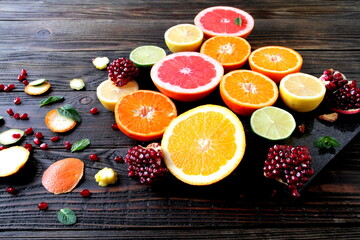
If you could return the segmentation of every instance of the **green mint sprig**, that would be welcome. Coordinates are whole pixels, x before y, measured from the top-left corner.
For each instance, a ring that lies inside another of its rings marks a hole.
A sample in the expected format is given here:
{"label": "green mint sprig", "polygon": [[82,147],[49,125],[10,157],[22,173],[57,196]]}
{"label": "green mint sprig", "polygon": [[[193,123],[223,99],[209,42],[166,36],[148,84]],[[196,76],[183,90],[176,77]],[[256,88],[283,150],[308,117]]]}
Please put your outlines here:
{"label": "green mint sprig", "polygon": [[77,217],[75,213],[71,209],[67,208],[62,208],[64,209],[60,209],[57,213],[57,217],[60,222],[65,225],[72,225],[76,223],[77,219]]}
{"label": "green mint sprig", "polygon": [[90,145],[91,141],[90,143],[90,139],[82,139],[76,142],[72,145],[71,152],[79,151],[85,148],[89,145]]}
{"label": "green mint sprig", "polygon": [[51,104],[57,102],[64,100],[64,97],[62,96],[51,96],[49,97],[44,99],[40,101],[40,106],[43,106]]}
{"label": "green mint sprig", "polygon": [[77,110],[72,107],[71,105],[67,104],[62,107],[58,108],[57,111],[58,111],[60,115],[70,118],[77,122],[81,122],[81,120],[82,120],[80,115],[77,111]]}
{"label": "green mint sprig", "polygon": [[340,144],[335,138],[328,136],[323,136],[325,137],[320,137],[315,140],[314,142],[314,146],[318,148],[324,148],[329,149],[333,147],[337,147],[341,145]]}

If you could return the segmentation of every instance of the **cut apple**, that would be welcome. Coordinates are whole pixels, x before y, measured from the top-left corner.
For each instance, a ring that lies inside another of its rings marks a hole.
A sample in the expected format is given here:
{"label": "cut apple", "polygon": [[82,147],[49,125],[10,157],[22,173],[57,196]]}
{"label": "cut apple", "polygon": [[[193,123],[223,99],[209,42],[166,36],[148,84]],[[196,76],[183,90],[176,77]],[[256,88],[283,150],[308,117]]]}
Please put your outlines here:
{"label": "cut apple", "polygon": [[24,166],[27,161],[29,157],[30,153],[28,150],[21,146],[14,146],[0,151],[0,177],[4,177],[12,175],[16,173]]}
{"label": "cut apple", "polygon": [[24,134],[24,131],[17,129],[10,129],[1,133],[0,134],[0,144],[4,145],[8,145],[13,144],[17,142],[21,139]]}

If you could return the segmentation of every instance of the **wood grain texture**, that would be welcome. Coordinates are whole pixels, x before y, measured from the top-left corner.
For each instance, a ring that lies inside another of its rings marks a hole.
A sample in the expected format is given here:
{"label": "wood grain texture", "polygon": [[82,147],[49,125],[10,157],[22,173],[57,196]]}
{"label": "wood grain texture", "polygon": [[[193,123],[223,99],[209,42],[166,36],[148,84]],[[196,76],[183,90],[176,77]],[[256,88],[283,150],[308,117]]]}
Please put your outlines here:
{"label": "wood grain texture", "polygon": [[[92,66],[91,59],[98,56],[106,56],[112,59],[127,57],[132,49],[140,45],[153,44],[167,49],[163,39],[163,34],[167,28],[180,23],[192,23],[196,13],[207,7],[218,5],[234,6],[246,10],[254,16],[256,23],[254,30],[248,39],[253,49],[267,45],[281,45],[293,48],[300,52],[304,59],[302,71],[317,76],[325,69],[330,67],[341,70],[350,79],[358,79],[360,66],[360,2],[355,0],[343,1],[274,1],[270,0],[238,1],[173,1],[117,0],[101,1],[95,0],[83,1],[45,0],[41,1],[15,0],[0,1],[0,84],[16,83],[16,88],[10,93],[0,92],[0,116],[4,116],[5,124],[0,125],[0,131],[10,128],[24,129],[30,126],[44,134],[44,141],[49,143],[49,150],[35,149],[28,163],[17,175],[0,179],[0,239],[217,239],[360,239],[360,139],[358,134],[307,187],[302,193],[302,198],[295,200],[288,196],[282,187],[240,168],[224,180],[211,186],[197,187],[184,184],[170,175],[150,186],[139,184],[137,180],[127,177],[127,164],[113,162],[115,156],[125,156],[128,148],[143,143],[132,140],[110,127],[114,122],[113,113],[105,110],[96,98],[96,87],[107,78],[106,71],[99,71]],[[41,177],[44,171],[51,163],[66,157],[77,157],[83,160],[86,166],[84,178],[72,193],[60,195],[51,195],[41,186]],[[72,132],[56,135],[46,128],[43,119],[47,112],[66,103],[72,104],[81,114],[84,120]],[[24,86],[15,79],[23,67],[29,72],[28,79],[46,78],[52,85],[51,91],[42,96],[28,96],[23,91]],[[93,176],[104,167],[112,167],[120,176],[119,183],[105,188],[97,186]],[[78,224],[71,226],[64,226],[57,221],[56,212],[65,206],[73,209],[78,217]],[[64,141],[74,142],[85,137],[91,138],[91,146],[80,152],[72,153],[64,149]],[[216,91],[208,97],[198,102],[186,104],[175,102],[180,112],[203,103],[223,104]],[[66,101],[39,108],[39,100],[52,95],[63,95]],[[148,70],[143,70],[139,79],[140,88],[156,90],[150,79]],[[30,120],[15,120],[5,113],[9,106],[19,113],[28,112]],[[74,78],[82,78],[86,84],[86,90],[76,91],[69,88],[69,81]],[[18,194],[14,196],[4,192],[7,186],[18,188]],[[39,211],[36,205],[43,201],[49,203],[49,210]],[[91,198],[84,198],[78,193],[85,188],[92,192]],[[101,110],[99,114],[91,115],[88,110],[96,106]],[[96,152],[101,160],[94,162],[87,157]],[[13,105],[13,97],[22,97],[22,105]],[[61,137],[59,142],[51,143],[48,138],[57,135]],[[33,136],[26,136],[21,144],[32,141]],[[277,194],[273,195],[273,189],[277,189]]]}

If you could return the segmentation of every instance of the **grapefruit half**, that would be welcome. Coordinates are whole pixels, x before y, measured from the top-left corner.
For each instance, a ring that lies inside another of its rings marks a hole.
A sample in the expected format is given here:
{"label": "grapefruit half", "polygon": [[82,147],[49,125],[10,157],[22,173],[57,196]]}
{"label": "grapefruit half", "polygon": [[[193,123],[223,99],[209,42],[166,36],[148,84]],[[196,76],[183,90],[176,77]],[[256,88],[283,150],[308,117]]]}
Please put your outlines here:
{"label": "grapefruit half", "polygon": [[254,20],[252,16],[248,13],[240,9],[232,7],[226,6],[213,6],[205,9],[199,12],[196,16],[194,20],[195,25],[203,31],[206,38],[222,35],[226,35],[235,36],[246,38],[251,32],[254,27]]}
{"label": "grapefruit half", "polygon": [[224,72],[222,65],[216,60],[204,54],[196,52],[180,52],[178,53],[174,53],[167,56],[154,65],[151,70],[151,78],[155,85],[161,92],[169,97],[179,101],[187,102],[199,100],[212,92],[219,84]]}

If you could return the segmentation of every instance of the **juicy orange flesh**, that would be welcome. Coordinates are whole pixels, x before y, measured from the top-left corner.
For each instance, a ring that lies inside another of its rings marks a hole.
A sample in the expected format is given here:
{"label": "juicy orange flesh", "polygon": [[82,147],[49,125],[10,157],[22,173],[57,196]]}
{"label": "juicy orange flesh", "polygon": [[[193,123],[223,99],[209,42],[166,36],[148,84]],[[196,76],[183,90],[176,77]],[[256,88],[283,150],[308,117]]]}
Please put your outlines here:
{"label": "juicy orange flesh", "polygon": [[278,48],[265,48],[255,53],[252,59],[254,63],[260,67],[275,71],[286,71],[293,68],[297,66],[299,61],[298,57],[293,52],[286,49]]}
{"label": "juicy orange flesh", "polygon": [[[202,17],[200,21],[204,28],[213,32],[218,33],[236,33],[246,28],[248,24],[248,22],[246,18],[240,14],[232,10],[228,9],[215,9],[212,11],[207,12],[203,17]],[[241,18],[241,25],[237,25],[235,22],[236,17],[237,18]]]}
{"label": "juicy orange flesh", "polygon": [[232,37],[223,36],[219,37],[212,38],[205,42],[205,46],[202,50],[205,54],[216,59],[221,63],[228,63],[241,62],[246,60],[246,57],[250,54],[251,48],[246,42],[246,41],[240,38]]}
{"label": "juicy orange flesh", "polygon": [[237,72],[227,76],[224,85],[227,93],[233,98],[240,102],[255,105],[267,103],[276,93],[274,87],[270,82],[265,80],[261,76],[257,75],[247,72]]}
{"label": "juicy orange flesh", "polygon": [[168,149],[171,154],[171,158],[176,167],[182,169],[183,172],[188,175],[200,175],[207,176],[218,171],[220,167],[225,165],[234,155],[237,148],[235,141],[235,128],[232,123],[221,114],[216,112],[208,112],[206,113],[200,112],[189,117],[187,120],[180,123],[174,128],[173,133],[169,140],[169,147]]}
{"label": "juicy orange flesh", "polygon": [[320,82],[314,81],[313,79],[307,78],[301,77],[303,78],[291,78],[284,82],[284,87],[291,93],[298,96],[306,96],[311,97],[319,95],[322,91],[322,87]]}
{"label": "juicy orange flesh", "polygon": [[174,42],[179,43],[189,43],[198,40],[201,36],[201,32],[198,31],[195,27],[187,26],[179,26],[170,30],[168,34],[169,39]]}
{"label": "juicy orange flesh", "polygon": [[146,134],[158,132],[164,130],[164,129],[176,115],[176,111],[172,103],[166,98],[160,94],[152,93],[135,92],[135,93],[127,95],[122,99],[120,104],[118,104],[118,109],[119,119],[121,119],[124,126],[131,131],[142,134]]}

